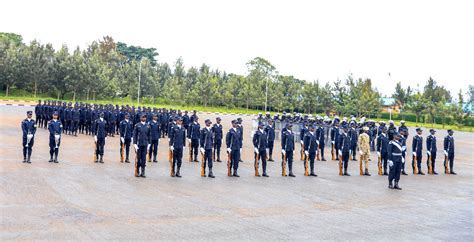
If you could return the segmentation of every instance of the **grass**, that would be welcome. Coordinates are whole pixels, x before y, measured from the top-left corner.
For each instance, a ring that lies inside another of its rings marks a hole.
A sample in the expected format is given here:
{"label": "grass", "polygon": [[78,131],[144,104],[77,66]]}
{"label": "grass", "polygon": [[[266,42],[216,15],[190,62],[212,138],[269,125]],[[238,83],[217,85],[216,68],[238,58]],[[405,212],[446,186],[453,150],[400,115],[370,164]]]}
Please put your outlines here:
{"label": "grass", "polygon": [[[202,112],[228,113],[235,114],[244,114],[255,115],[263,111],[259,110],[240,108],[210,107],[198,106],[184,106],[180,105],[158,104],[150,104],[146,103],[141,105],[143,106],[161,108],[174,109],[187,110],[189,111],[194,110]],[[420,123],[410,122],[406,121],[406,126],[413,127],[418,127],[440,129],[452,129],[458,131],[472,132],[474,131],[472,126],[466,126],[460,127],[456,125],[446,125],[436,124]],[[4,100],[27,101],[32,101],[37,102],[39,99],[44,100],[54,100],[54,98],[43,96],[32,97],[31,95],[15,95],[6,97],[4,93],[0,93],[0,99]],[[81,102],[90,103],[104,104],[125,105],[135,105],[138,103],[133,102],[129,99],[117,99],[113,100],[98,100],[94,101],[76,100]],[[395,121],[396,125],[399,125],[399,121]],[[67,99],[63,101],[72,101],[72,99],[70,100]],[[373,119],[379,121],[383,119]],[[319,114],[323,116],[325,115]]]}

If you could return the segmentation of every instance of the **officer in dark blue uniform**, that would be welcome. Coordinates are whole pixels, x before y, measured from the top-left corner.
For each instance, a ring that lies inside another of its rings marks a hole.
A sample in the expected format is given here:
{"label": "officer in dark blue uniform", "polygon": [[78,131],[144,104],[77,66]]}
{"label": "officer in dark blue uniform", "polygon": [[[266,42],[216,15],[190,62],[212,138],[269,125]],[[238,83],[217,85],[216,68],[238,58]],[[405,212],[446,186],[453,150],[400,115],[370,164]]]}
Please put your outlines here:
{"label": "officer in dark blue uniform", "polygon": [[171,127],[169,133],[169,138],[170,150],[173,151],[173,167],[175,167],[174,171],[177,171],[171,176],[181,177],[180,172],[181,165],[182,163],[183,153],[185,149],[186,133],[186,129],[183,127],[182,122],[182,118],[177,116],[176,120],[176,124]]}
{"label": "officer in dark blue uniform", "polygon": [[196,116],[193,116],[193,122],[189,125],[188,132],[188,137],[189,141],[191,144],[190,150],[190,154],[193,154],[194,156],[193,162],[198,162],[197,158],[199,146],[200,132],[200,124],[198,123],[198,119],[200,119]]}
{"label": "officer in dark blue uniform", "polygon": [[306,134],[308,131],[307,123],[305,122],[304,121],[300,130],[299,139],[300,137],[301,151],[300,149],[301,160],[305,160],[306,158],[306,156],[304,150],[304,138]]}
{"label": "officer in dark blue uniform", "polygon": [[318,119],[317,124],[318,122],[318,127],[316,131],[317,143],[317,144],[319,148],[320,156],[322,161],[326,161],[326,159],[324,157],[325,137],[324,126],[324,124],[322,121],[322,119]]}
{"label": "officer in dark blue uniform", "polygon": [[133,130],[133,125],[130,119],[130,115],[127,113],[124,114],[124,118],[125,119],[120,122],[120,146],[121,144],[120,152],[122,159],[121,157],[121,162],[124,162],[123,159],[123,154],[125,148],[125,163],[129,163],[129,154],[130,146]]}
{"label": "officer in dark blue uniform", "polygon": [[150,126],[146,121],[147,117],[145,113],[140,114],[140,121],[135,125],[133,133],[133,142],[137,157],[137,161],[135,169],[135,177],[141,177],[145,178],[146,177],[145,173],[146,159],[147,150],[150,148],[151,138],[151,130]]}
{"label": "officer in dark blue uniform", "polygon": [[36,125],[40,127],[41,127],[42,120],[40,119],[42,118],[41,115],[42,115],[41,112],[42,107],[41,102],[41,100],[38,100],[38,102],[36,106],[35,105],[35,109]]}
{"label": "officer in dark blue uniform", "polygon": [[149,123],[151,130],[151,144],[150,149],[148,152],[149,156],[147,161],[151,162],[152,155],[153,153],[153,162],[157,163],[157,154],[161,131],[160,130],[160,124],[158,121],[158,115],[155,113],[152,114],[152,119]]}
{"label": "officer in dark blue uniform", "polygon": [[223,128],[221,123],[221,119],[222,118],[218,117],[216,119],[216,125],[215,123],[212,127],[212,131],[214,135],[213,139],[214,143],[214,156],[213,160],[218,162],[222,162],[220,158],[220,152],[222,143],[223,133]]}
{"label": "officer in dark blue uniform", "polygon": [[430,129],[430,134],[427,138],[426,140],[427,154],[427,164],[428,170],[429,172],[430,162],[431,164],[432,174],[434,175],[438,175],[438,174],[435,169],[435,164],[437,152],[436,139],[436,135],[435,137],[436,130],[432,129]]}
{"label": "officer in dark blue uniform", "polygon": [[31,111],[27,111],[27,118],[22,121],[21,125],[23,136],[22,145],[23,143],[23,163],[31,163],[31,160],[32,148],[34,144],[34,136],[36,132],[37,126],[35,121],[32,117],[33,112]]}
{"label": "officer in dark blue uniform", "polygon": [[[448,130],[448,135],[445,137],[444,142],[444,146],[443,144],[444,149],[444,153],[446,157],[445,162],[450,162],[449,163],[449,174],[456,175],[456,174],[453,169],[454,161],[454,150],[455,152],[454,139],[453,137],[454,131],[451,129]],[[446,163],[443,165],[447,166],[447,164]],[[446,174],[446,170],[445,168],[445,172]]]}
{"label": "officer in dark blue uniform", "polygon": [[[59,163],[58,162],[58,156],[60,143],[61,139],[61,135],[63,127],[61,123],[58,119],[58,112],[54,112],[51,119],[48,124],[48,129],[50,134],[49,139],[50,154],[50,158],[49,162]],[[54,154],[54,158],[53,160],[53,156]]]}
{"label": "officer in dark blue uniform", "polygon": [[211,126],[212,123],[210,119],[206,119],[205,122],[205,127],[201,129],[200,134],[200,150],[202,154],[204,157],[204,162],[201,164],[204,170],[204,178],[206,175],[205,176],[205,172],[206,162],[209,169],[208,176],[208,177],[213,178],[215,177],[212,172],[213,164],[212,156],[213,152],[212,150],[214,141],[213,140],[214,135]]}
{"label": "officer in dark blue uniform", "polygon": [[314,163],[316,155],[318,145],[317,141],[317,137],[315,131],[315,127],[312,125],[309,126],[309,130],[307,133],[304,138],[304,148],[306,156],[309,158],[310,172],[310,176],[317,176],[314,171]]}
{"label": "officer in dark blue uniform", "polygon": [[[408,128],[405,124],[405,121],[403,120],[401,120],[400,123],[401,124],[398,129],[398,132],[404,136],[405,140],[408,138],[409,132],[408,133]],[[403,134],[401,133],[403,130]]]}
{"label": "officer in dark blue uniform", "polygon": [[333,126],[331,127],[330,134],[333,152],[335,153],[335,160],[339,160],[338,144],[340,132],[339,129],[339,119],[337,116],[333,121]]}
{"label": "officer in dark blue uniform", "polygon": [[233,172],[232,176],[236,177],[240,177],[238,174],[238,167],[240,159],[240,150],[242,146],[241,141],[242,143],[241,133],[239,128],[238,130],[238,121],[236,120],[232,120],[232,128],[227,132],[226,137],[226,141],[227,151],[230,156],[231,164],[232,169],[233,167]]}
{"label": "officer in dark blue uniform", "polygon": [[293,155],[295,149],[294,134],[292,131],[292,124],[288,123],[286,126],[287,129],[282,138],[282,153],[285,157],[286,155],[286,160],[288,165],[289,175],[291,177],[295,177],[295,176],[292,171]]}
{"label": "officer in dark blue uniform", "polygon": [[377,146],[376,148],[378,157],[382,158],[381,159],[382,164],[383,168],[383,175],[388,175],[387,169],[388,153],[388,149],[387,151],[389,141],[387,131],[387,127],[384,126],[382,129],[381,133],[377,138]]}
{"label": "officer in dark blue uniform", "polygon": [[[266,150],[268,142],[268,135],[266,131],[264,129],[263,124],[264,123],[260,122],[258,124],[258,128],[253,137],[253,139],[254,153],[259,155],[257,157],[261,160],[262,164],[262,176],[264,177],[268,177],[266,170],[267,163],[266,158]],[[258,164],[255,164],[256,174],[258,174]],[[258,163],[258,160],[255,161]]]}
{"label": "officer in dark blue uniform", "polygon": [[241,146],[239,151],[240,155],[239,158],[239,162],[243,162],[241,155],[242,151],[243,141],[244,129],[243,131],[242,119],[243,118],[239,117],[237,119],[237,128],[240,132],[241,136],[240,137],[240,144]]}
{"label": "officer in dark blue uniform", "polygon": [[108,129],[108,125],[105,119],[104,118],[104,114],[105,113],[101,112],[98,119],[94,121],[94,139],[96,147],[95,158],[95,163],[104,163],[103,160],[105,142],[107,138]]}
{"label": "officer in dark blue uniform", "polygon": [[402,146],[402,157],[403,161],[402,166],[402,175],[407,175],[407,173],[405,171],[405,167],[406,151],[407,147],[406,146],[406,140],[405,136],[406,136],[405,130],[402,129],[399,133],[400,133],[400,137],[399,142]]}
{"label": "officer in dark blue uniform", "polygon": [[356,122],[352,120],[351,119],[350,126],[349,134],[350,138],[350,155],[352,155],[352,160],[355,161],[356,161],[356,152],[358,140],[358,135],[359,135],[356,129]]}
{"label": "officer in dark blue uniform", "polygon": [[[415,175],[415,165],[417,166],[418,170],[418,173],[416,174],[422,175],[426,175],[422,172],[421,168],[423,144],[422,130],[421,128],[417,128],[416,131],[417,133],[418,134],[413,137],[412,148],[412,153],[414,158],[412,162],[413,172]],[[416,156],[416,160],[415,162],[415,158]]]}
{"label": "officer in dark blue uniform", "polygon": [[73,112],[72,108],[71,103],[69,103],[67,108],[64,112],[65,118],[66,127],[65,125],[65,133],[70,135],[71,133],[72,135],[72,120]]}
{"label": "officer in dark blue uniform", "polygon": [[[389,184],[388,188],[393,189],[402,190],[402,188],[400,188],[398,184],[400,179],[400,175],[404,161],[402,154],[403,150],[402,145],[399,141],[401,135],[397,132],[393,132],[393,140],[389,141],[388,148],[387,147],[388,153],[388,162],[390,166],[390,173],[388,177]],[[393,180],[395,183],[395,185],[393,185]]]}
{"label": "officer in dark blue uniform", "polygon": [[274,145],[275,137],[275,128],[274,123],[272,119],[268,119],[268,124],[265,128],[265,132],[267,133],[267,137],[268,141],[267,145],[268,151],[268,161],[272,162],[274,161],[272,157]]}
{"label": "officer in dark blue uniform", "polygon": [[72,126],[71,131],[74,136],[77,136],[77,132],[79,128],[80,116],[80,110],[78,106],[77,107],[77,103],[73,110],[72,111]]}
{"label": "officer in dark blue uniform", "polygon": [[343,174],[345,176],[349,176],[351,175],[347,172],[349,157],[350,157],[351,143],[351,137],[349,136],[348,129],[347,125],[343,125],[342,128],[343,132],[339,135],[338,148],[338,152],[342,159],[344,171]]}

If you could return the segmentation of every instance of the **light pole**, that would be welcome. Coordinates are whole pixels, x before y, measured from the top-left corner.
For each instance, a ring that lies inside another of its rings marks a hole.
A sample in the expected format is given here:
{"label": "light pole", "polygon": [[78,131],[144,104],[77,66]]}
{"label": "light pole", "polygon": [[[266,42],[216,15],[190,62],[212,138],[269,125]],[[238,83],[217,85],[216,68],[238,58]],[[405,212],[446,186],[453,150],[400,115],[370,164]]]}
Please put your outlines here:
{"label": "light pole", "polygon": [[140,59],[139,66],[138,82],[138,91],[137,106],[138,108],[140,101],[140,97],[141,81],[141,72],[142,60],[145,59],[147,58],[145,58],[144,57]]}
{"label": "light pole", "polygon": [[265,100],[265,113],[267,112],[267,108],[268,94],[268,78],[266,78],[266,85]]}

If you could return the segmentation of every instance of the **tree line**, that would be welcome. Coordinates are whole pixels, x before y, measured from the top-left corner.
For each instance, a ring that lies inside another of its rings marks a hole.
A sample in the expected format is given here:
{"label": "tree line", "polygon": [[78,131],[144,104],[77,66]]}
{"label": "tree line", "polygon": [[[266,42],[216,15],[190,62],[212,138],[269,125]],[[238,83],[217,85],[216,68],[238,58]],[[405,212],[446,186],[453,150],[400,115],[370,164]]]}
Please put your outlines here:
{"label": "tree line", "polygon": [[[373,85],[371,79],[356,78],[349,74],[344,80],[323,84],[318,81],[302,80],[290,75],[280,75],[276,67],[267,60],[259,56],[246,62],[247,75],[229,73],[203,64],[198,67],[186,67],[181,57],[171,64],[157,62],[159,54],[155,48],[145,48],[115,41],[111,36],[105,36],[100,40],[94,41],[84,49],[69,49],[66,44],[56,51],[51,44],[44,44],[36,40],[24,44],[21,36],[13,33],[0,33],[0,84],[7,97],[12,89],[24,91],[36,97],[37,95],[53,97],[59,99],[87,100],[108,99],[113,100],[120,99],[133,101],[137,99],[139,88],[141,103],[156,103],[180,105],[195,105],[255,109],[261,110],[312,113],[335,113],[342,116],[356,116],[377,117],[382,110],[382,95]],[[410,87],[404,89],[399,82],[392,96],[403,111],[414,113],[417,117],[426,115],[430,121],[437,117],[451,119],[461,123],[464,117],[462,107],[464,101],[462,92],[458,92],[457,103],[452,103],[453,99],[450,92],[430,77],[422,90],[414,90]],[[473,102],[473,89],[471,85],[468,101]],[[137,86],[140,74],[140,87]]]}

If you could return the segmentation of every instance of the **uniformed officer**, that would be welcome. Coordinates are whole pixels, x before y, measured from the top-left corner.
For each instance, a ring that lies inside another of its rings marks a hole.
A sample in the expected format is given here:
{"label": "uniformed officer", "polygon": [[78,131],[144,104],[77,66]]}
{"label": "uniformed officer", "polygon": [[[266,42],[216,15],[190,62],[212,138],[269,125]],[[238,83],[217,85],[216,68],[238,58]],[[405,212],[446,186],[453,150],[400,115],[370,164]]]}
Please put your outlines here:
{"label": "uniformed officer", "polygon": [[387,169],[388,153],[388,145],[389,141],[387,133],[388,129],[384,126],[381,131],[381,133],[377,138],[377,147],[376,147],[378,158],[381,160],[383,168],[383,175],[388,175]]}
{"label": "uniformed officer", "polygon": [[221,122],[221,118],[219,117],[216,118],[216,123],[212,126],[212,130],[214,137],[213,136],[214,146],[213,144],[214,151],[214,155],[213,160],[218,162],[222,162],[220,158],[220,152],[222,143],[223,133],[223,128]]}
{"label": "uniformed officer", "polygon": [[226,143],[228,155],[230,156],[231,166],[233,170],[232,176],[236,177],[240,177],[238,174],[238,167],[240,159],[240,151],[242,146],[241,141],[242,143],[242,135],[240,129],[238,129],[238,121],[236,120],[232,120],[232,128],[227,132],[226,137]]}
{"label": "uniformed officer", "polygon": [[193,161],[198,163],[197,157],[199,148],[200,130],[200,125],[198,122],[199,119],[198,116],[193,116],[193,122],[189,125],[188,130],[188,142],[191,144],[190,149],[191,149],[189,153],[194,155]]}
{"label": "uniformed officer", "polygon": [[[438,174],[435,169],[435,164],[437,152],[436,139],[436,135],[435,137],[436,130],[432,129],[430,129],[430,134],[427,138],[426,140],[427,154],[427,160],[428,174],[430,174],[430,172],[434,175],[438,175]],[[431,172],[430,169],[430,164],[431,166]]]}
{"label": "uniformed officer", "polygon": [[325,139],[325,133],[324,124],[321,118],[317,120],[318,126],[317,131],[316,129],[317,142],[319,149],[320,157],[322,161],[326,161],[326,159],[324,157]]}
{"label": "uniformed officer", "polygon": [[347,125],[343,125],[342,128],[343,133],[339,135],[338,148],[339,148],[338,152],[339,152],[340,159],[342,159],[343,166],[344,170],[343,175],[345,176],[349,176],[351,175],[347,172],[349,157],[350,157],[351,143],[351,138],[348,133],[349,129]]}
{"label": "uniformed officer", "polygon": [[77,104],[76,105],[72,111],[72,126],[71,131],[74,136],[77,136],[77,132],[79,128],[80,116],[80,109]]}
{"label": "uniformed officer", "polygon": [[[448,130],[448,135],[445,137],[444,142],[444,153],[446,157],[445,156],[445,166],[446,168],[448,164],[446,164],[446,162],[449,162],[449,174],[456,175],[456,174],[453,169],[454,161],[454,150],[455,152],[454,143],[454,139],[453,137],[454,131],[451,129]],[[445,168],[445,174],[447,170]]]}
{"label": "uniformed officer", "polygon": [[314,171],[314,163],[318,146],[316,132],[315,134],[315,129],[314,125],[310,125],[309,127],[309,131],[307,133],[304,138],[304,146],[305,154],[308,158],[309,159],[310,171],[310,176],[317,176]]}
{"label": "uniformed officer", "polygon": [[[61,123],[58,119],[58,112],[54,112],[51,119],[48,124],[48,129],[50,134],[49,139],[50,154],[50,158],[49,162],[59,163],[58,162],[58,156],[60,143],[61,139],[61,135],[63,127]],[[54,158],[53,160],[53,156],[54,154]]]}
{"label": "uniformed officer", "polygon": [[40,127],[41,127],[42,123],[42,112],[41,114],[42,107],[41,100],[38,100],[38,102],[36,106],[35,105],[35,109],[36,125]]}
{"label": "uniformed officer", "polygon": [[160,136],[161,131],[160,130],[160,124],[158,121],[158,115],[155,113],[152,114],[152,119],[149,123],[151,130],[151,143],[150,148],[148,152],[148,161],[151,162],[152,154],[153,156],[153,162],[157,164],[157,155]]}
{"label": "uniformed officer", "polygon": [[[407,150],[406,144],[406,140],[405,136],[407,136],[405,132],[406,131],[402,129],[399,133],[400,133],[400,137],[399,142],[402,146],[402,156],[404,162],[405,161],[406,158],[406,148]],[[408,175],[405,170],[405,162],[404,163],[403,161],[402,167],[402,175]]]}
{"label": "uniformed officer", "polygon": [[356,124],[355,120],[351,120],[350,125],[349,135],[350,139],[350,153],[352,156],[352,160],[355,161],[357,160],[356,157],[357,141],[358,137],[358,133],[356,129]]}
{"label": "uniformed officer", "polygon": [[[389,182],[389,186],[388,187],[389,189],[393,189],[402,190],[402,188],[400,188],[398,184],[400,179],[400,174],[402,167],[402,165],[405,161],[402,155],[402,146],[400,142],[399,143],[400,135],[398,132],[394,132],[393,135],[394,139],[389,142],[388,147],[388,162],[390,166],[390,173],[388,178]],[[395,185],[393,185],[392,181],[395,181]]]}
{"label": "uniformed officer", "polygon": [[[244,132],[242,122],[243,121],[241,117],[238,117],[237,120],[237,128],[240,132],[240,148],[239,153],[241,154],[242,152],[243,142],[243,138]],[[239,157],[239,162],[243,162],[241,155],[240,154]]]}
{"label": "uniformed officer", "polygon": [[124,118],[125,119],[120,122],[120,144],[121,146],[120,150],[121,158],[121,162],[124,162],[123,157],[125,151],[125,162],[127,163],[131,162],[129,160],[129,153],[132,135],[133,133],[133,125],[130,119],[129,120],[130,116],[129,113],[125,113]]}
{"label": "uniformed officer", "polygon": [[145,173],[146,159],[147,150],[150,148],[151,138],[151,130],[150,125],[146,123],[147,117],[145,113],[140,113],[140,121],[135,125],[133,133],[133,142],[136,153],[137,159],[135,170],[135,177],[141,177],[145,178],[146,177]]}
{"label": "uniformed officer", "polygon": [[204,157],[203,163],[201,164],[202,168],[204,171],[204,178],[206,175],[205,168],[207,163],[208,169],[209,167],[208,176],[210,178],[214,178],[213,171],[212,173],[213,163],[212,156],[213,152],[212,150],[214,141],[213,140],[214,135],[211,126],[212,123],[210,119],[206,119],[205,122],[205,126],[202,130],[201,128],[200,139],[200,150],[202,154]]}
{"label": "uniformed officer", "polygon": [[268,177],[267,173],[266,172],[267,163],[266,158],[266,150],[268,142],[268,136],[265,130],[264,131],[264,126],[262,122],[258,122],[258,128],[253,137],[253,140],[254,152],[256,156],[255,164],[254,165],[256,170],[255,174],[259,176],[258,173],[258,160],[261,160],[262,164],[262,176],[264,177]]}
{"label": "uniformed officer", "polygon": [[[359,135],[358,140],[358,144],[360,156],[360,175],[370,176],[370,174],[368,171],[369,160],[370,154],[370,138],[368,134],[369,130],[370,129],[366,126],[362,127],[363,132]],[[364,161],[365,168],[365,172],[363,172],[362,165]]]}
{"label": "uniformed officer", "polygon": [[394,124],[394,121],[393,120],[389,120],[388,135],[389,141],[393,140],[394,133],[398,131],[397,130]]}
{"label": "uniformed officer", "polygon": [[268,142],[267,141],[268,155],[268,161],[274,162],[272,161],[274,161],[272,157],[274,145],[275,137],[275,129],[274,122],[272,119],[268,119],[268,125],[266,125],[264,130],[267,134],[267,138]]}
{"label": "uniformed officer", "polygon": [[34,119],[32,119],[32,111],[27,111],[27,118],[23,120],[21,125],[23,136],[22,145],[23,143],[23,163],[31,163],[31,160],[32,148],[34,144],[34,136],[36,132],[37,127],[36,123]]}
{"label": "uniformed officer", "polygon": [[104,114],[105,113],[101,112],[98,119],[94,122],[94,139],[96,147],[95,158],[95,163],[104,163],[103,160],[105,142],[107,138],[108,129],[108,125],[105,119],[104,118]]}
{"label": "uniformed officer", "polygon": [[295,149],[294,134],[292,131],[292,124],[288,123],[286,126],[287,129],[282,138],[282,154],[286,157],[287,165],[288,163],[289,176],[291,177],[295,177],[295,176],[292,171],[293,159],[293,154]]}
{"label": "uniformed officer", "polygon": [[300,152],[301,160],[305,160],[306,159],[304,149],[304,138],[306,134],[308,131],[308,123],[304,122],[301,127],[300,132],[299,138],[300,138],[301,149]]}
{"label": "uniformed officer", "polygon": [[398,129],[398,133],[399,131],[400,135],[402,130],[404,134],[401,136],[404,136],[405,140],[407,139],[409,134],[408,132],[408,128],[405,124],[405,122],[406,121],[402,120],[400,121],[400,125]]}
{"label": "uniformed officer", "polygon": [[333,157],[335,156],[335,160],[339,160],[338,144],[340,132],[339,129],[339,118],[337,117],[335,117],[333,121],[333,124],[330,131],[330,135],[332,147],[332,152],[334,152],[335,153]]}
{"label": "uniformed officer", "polygon": [[172,176],[181,177],[180,172],[180,170],[182,162],[183,153],[185,149],[186,129],[183,127],[182,122],[183,122],[181,117],[176,117],[176,124],[174,125],[170,128],[170,132],[168,133],[169,137],[170,150],[173,152],[173,171],[175,171],[175,174],[170,175]]}
{"label": "uniformed officer", "polygon": [[417,133],[418,134],[413,137],[412,148],[413,160],[412,162],[413,172],[415,175],[415,166],[417,166],[419,175],[426,175],[422,172],[421,168],[423,144],[422,129],[417,127],[416,131]]}

